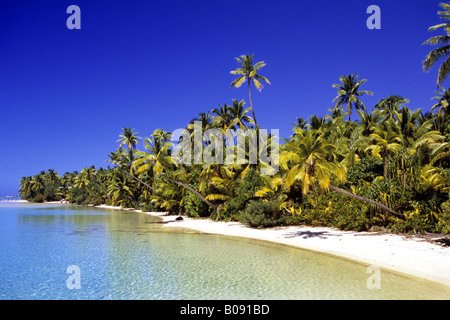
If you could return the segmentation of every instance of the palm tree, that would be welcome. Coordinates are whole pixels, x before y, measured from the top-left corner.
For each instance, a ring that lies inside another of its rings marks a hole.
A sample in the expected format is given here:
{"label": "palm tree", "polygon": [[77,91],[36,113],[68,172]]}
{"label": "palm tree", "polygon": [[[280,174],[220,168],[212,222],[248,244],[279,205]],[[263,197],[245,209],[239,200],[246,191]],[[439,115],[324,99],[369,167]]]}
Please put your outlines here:
{"label": "palm tree", "polygon": [[200,112],[198,115],[198,117],[191,119],[187,128],[188,130],[193,129],[194,122],[198,121],[201,122],[202,127],[202,131],[206,131],[210,126],[213,118],[210,111],[206,112],[208,113]]}
{"label": "palm tree", "polygon": [[409,103],[409,100],[397,95],[392,95],[388,97],[380,100],[374,107],[375,110],[380,110],[384,115],[385,116],[384,120],[389,119],[394,119],[395,115],[395,112],[399,112],[404,106],[405,104]]}
{"label": "palm tree", "polygon": [[364,129],[360,126],[357,126],[352,132],[349,138],[345,136],[341,136],[336,145],[342,154],[343,158],[340,163],[346,167],[349,168],[355,165],[361,158],[360,156],[363,152],[366,146],[367,146],[368,138],[363,135],[362,133]]}
{"label": "palm tree", "polygon": [[22,198],[22,199],[26,200],[32,197],[33,193],[32,186],[33,186],[32,181],[32,177],[28,176],[29,177],[22,177],[20,181],[20,185],[19,194]]}
{"label": "palm tree", "polygon": [[31,186],[32,184],[32,191],[33,191],[37,194],[44,193],[45,185],[44,178],[44,174],[42,174],[46,172],[40,172],[42,173],[32,176]]}
{"label": "palm tree", "polygon": [[86,167],[83,169],[81,171],[75,178],[74,185],[75,188],[83,189],[87,191],[88,194],[92,194],[94,182],[94,178],[95,170],[94,166],[90,166],[92,167]]}
{"label": "palm tree", "polygon": [[319,117],[315,115],[311,115],[308,120],[309,124],[309,128],[315,130],[316,130],[323,126],[326,120],[325,117],[319,118]]}
{"label": "palm tree", "polygon": [[257,123],[252,101],[251,96],[251,83],[252,81],[257,90],[260,91],[264,87],[259,80],[265,81],[266,83],[270,84],[268,79],[258,74],[257,71],[267,65],[262,61],[258,62],[253,65],[253,53],[250,57],[247,53],[247,55],[242,55],[238,58],[234,58],[241,64],[241,67],[229,72],[234,75],[240,75],[231,83],[231,87],[239,88],[247,79],[250,105],[252,111],[253,119],[255,123],[257,127]]}
{"label": "palm tree", "polygon": [[358,113],[360,118],[361,122],[358,126],[362,128],[362,130],[361,134],[364,136],[368,136],[375,131],[376,128],[380,120],[382,115],[380,110],[373,109],[370,113],[361,110],[357,110]]}
{"label": "palm tree", "polygon": [[235,180],[233,176],[225,176],[224,177],[216,176],[212,177],[210,182],[212,187],[213,187],[214,191],[213,193],[209,193],[206,197],[207,200],[212,201],[219,201],[223,202],[216,207],[216,220],[220,219],[220,212],[222,208],[226,205],[227,201],[235,197]]}
{"label": "palm tree", "polygon": [[45,182],[48,183],[59,184],[61,180],[61,178],[58,174],[58,172],[52,169],[49,169],[45,177]]}
{"label": "palm tree", "polygon": [[447,116],[450,116],[450,107],[449,109],[450,101],[450,88],[446,89],[448,90],[442,89],[442,92],[435,91],[437,92],[434,92],[441,96],[436,96],[431,99],[435,99],[439,101],[438,102],[432,106],[430,111],[432,111],[437,108],[439,108],[438,113],[439,116],[442,112]]}
{"label": "palm tree", "polygon": [[341,84],[333,84],[332,86],[338,89],[338,94],[333,100],[333,102],[337,100],[335,107],[341,106],[347,106],[347,111],[349,118],[349,122],[351,119],[352,108],[354,107],[358,110],[361,109],[366,110],[366,108],[362,102],[358,97],[365,95],[373,95],[373,92],[365,90],[359,91],[360,86],[364,84],[367,80],[365,79],[358,81],[359,75],[354,76],[354,73],[347,76],[344,75],[340,77]]}
{"label": "palm tree", "polygon": [[151,138],[146,138],[144,141],[145,149],[148,151],[137,151],[137,159],[132,163],[132,167],[137,169],[137,173],[140,174],[146,172],[151,172],[153,177],[160,175],[164,170],[177,167],[177,165],[170,154],[170,147],[173,145],[169,141],[170,132],[161,131],[155,130]]}
{"label": "palm tree", "polygon": [[254,123],[253,119],[249,116],[247,114],[250,110],[250,108],[244,108],[245,101],[243,99],[240,101],[235,100],[237,99],[232,99],[233,105],[228,107],[228,110],[230,114],[231,120],[232,118],[230,125],[232,127],[236,127],[240,128],[240,130],[244,131],[247,129],[247,125],[250,124]]}
{"label": "palm tree", "polygon": [[301,181],[302,189],[302,193],[306,195],[310,191],[312,191],[315,203],[317,203],[317,186],[323,192],[327,190],[331,182],[331,178],[333,175],[338,177],[340,181],[345,181],[345,170],[341,167],[327,160],[328,156],[335,151],[337,147],[326,140],[322,128],[316,130],[296,130],[296,134],[291,141],[286,144],[280,159],[282,166],[287,170],[286,183],[289,186],[293,185],[295,181]]}
{"label": "palm tree", "polygon": [[280,163],[287,172],[285,182],[286,186],[291,186],[297,181],[301,181],[302,193],[306,194],[311,190],[316,204],[317,190],[317,185],[322,192],[330,190],[340,193],[361,201],[377,206],[386,211],[400,218],[404,218],[403,214],[399,213],[376,201],[356,195],[333,185],[332,178],[339,182],[346,182],[346,177],[345,168],[328,160],[330,158],[334,158],[332,153],[336,152],[337,147],[329,142],[325,138],[325,132],[321,129],[308,131],[304,130],[297,133],[291,141],[286,144],[280,159]]}
{"label": "palm tree", "polygon": [[134,200],[132,197],[133,193],[129,185],[129,181],[127,176],[120,172],[116,172],[116,173],[112,175],[107,188],[107,195],[109,199],[111,199],[113,205],[119,205],[124,207],[128,207],[129,205],[133,204]]}
{"label": "palm tree", "polygon": [[[445,30],[445,35],[441,35],[432,37],[425,41],[422,45],[443,45],[440,47],[438,47],[429,52],[429,53],[423,62],[423,71],[428,72],[434,64],[435,64],[441,59],[449,55],[450,51],[450,5],[445,3],[441,3],[440,6],[446,11],[438,11],[438,15],[444,22],[430,27],[427,31],[434,31],[441,28]],[[439,88],[443,82],[450,72],[450,57],[448,57],[441,65],[438,72],[437,87]]]}
{"label": "palm tree", "polygon": [[391,131],[387,131],[378,129],[375,133],[373,133],[369,136],[371,140],[371,144],[366,149],[366,151],[372,151],[373,156],[381,158],[383,161],[383,170],[384,176],[386,179],[387,175],[389,166],[388,160],[388,156],[396,153],[400,150],[401,146],[401,137],[396,133]]}
{"label": "palm tree", "polygon": [[295,128],[296,127],[300,129],[306,129],[307,127],[307,122],[301,117],[296,117],[297,121],[297,122],[290,123],[293,124]]}
{"label": "palm tree", "polygon": [[212,119],[211,125],[216,128],[221,128],[224,132],[231,127],[231,115],[229,111],[229,107],[226,103],[222,106],[220,103],[218,108],[214,108],[211,112],[214,116],[213,121]]}
{"label": "palm tree", "polygon": [[129,163],[130,169],[131,171],[131,166],[134,159],[133,155],[133,151],[136,149],[136,145],[139,143],[137,139],[141,139],[143,138],[137,136],[137,132],[134,132],[134,129],[131,129],[131,127],[125,128],[124,126],[123,131],[124,132],[120,135],[120,139],[116,140],[121,143],[120,144],[118,148],[120,148],[125,145],[126,145],[127,150],[129,155]]}
{"label": "palm tree", "polygon": [[[418,123],[420,118],[420,114],[421,110],[420,109],[416,111],[412,112],[409,108],[403,107],[399,112],[395,111],[394,113],[397,120],[396,122],[391,121],[390,129],[398,133],[402,141],[402,144],[408,147],[412,146],[416,138],[415,134],[418,128]],[[429,127],[431,127],[431,121],[426,123],[430,123]]]}

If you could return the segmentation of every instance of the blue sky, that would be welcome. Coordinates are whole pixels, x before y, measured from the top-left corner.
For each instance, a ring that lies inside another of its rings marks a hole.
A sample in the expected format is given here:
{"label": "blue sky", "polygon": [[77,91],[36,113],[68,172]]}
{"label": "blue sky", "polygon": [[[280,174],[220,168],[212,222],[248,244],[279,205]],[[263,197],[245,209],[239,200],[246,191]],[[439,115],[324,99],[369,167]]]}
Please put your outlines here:
{"label": "blue sky", "polygon": [[[183,127],[198,114],[235,99],[249,101],[246,88],[232,89],[230,84],[234,78],[229,72],[239,66],[233,58],[246,53],[255,54],[255,61],[264,61],[268,64],[259,72],[272,82],[260,92],[253,91],[253,101],[259,126],[268,129],[279,129],[282,137],[289,137],[296,116],[326,115],[337,92],[331,85],[339,82],[339,76],[355,72],[369,81],[361,88],[375,92],[373,97],[364,97],[363,102],[370,108],[382,98],[395,94],[408,98],[410,108],[429,110],[436,90],[437,66],[428,73],[423,73],[421,63],[431,48],[420,44],[434,34],[427,31],[429,26],[439,23],[437,14],[439,1],[415,0],[236,1],[199,0],[67,1],[30,1],[2,0],[0,7],[0,133],[1,138],[0,169],[0,195],[17,195],[20,178],[52,168],[62,174],[92,165],[107,167],[107,154],[116,149],[118,136],[124,127],[132,126],[142,137],[148,137],[157,127],[170,131]],[[366,27],[367,7],[374,4],[381,8],[381,30],[370,30]],[[81,30],[68,30],[66,8],[73,3],[81,8]]]}

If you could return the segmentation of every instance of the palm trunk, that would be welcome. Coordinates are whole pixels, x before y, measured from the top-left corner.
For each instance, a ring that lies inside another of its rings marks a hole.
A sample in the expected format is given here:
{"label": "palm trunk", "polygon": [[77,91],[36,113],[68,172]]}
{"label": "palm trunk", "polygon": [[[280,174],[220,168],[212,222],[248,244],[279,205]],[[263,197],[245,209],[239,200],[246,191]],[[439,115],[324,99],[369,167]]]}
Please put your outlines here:
{"label": "palm trunk", "polygon": [[130,177],[136,180],[137,181],[142,183],[149,188],[155,193],[156,193],[156,191],[153,187],[136,177],[124,170],[120,168],[119,169]]}
{"label": "palm trunk", "polygon": [[317,197],[316,193],[315,182],[313,182],[312,187],[314,202],[315,206],[317,206]]}
{"label": "palm trunk", "polygon": [[349,122],[351,121],[351,117],[352,107],[351,103],[349,102],[347,106],[348,112],[348,118]]}
{"label": "palm trunk", "polygon": [[110,202],[111,202],[111,198],[110,197],[106,191],[100,184],[101,183],[98,183],[94,182],[102,191],[107,197]]}
{"label": "palm trunk", "polygon": [[252,102],[251,93],[251,87],[250,78],[248,78],[248,87],[249,97],[250,105],[252,112],[253,117],[255,124],[255,128],[257,127],[257,123]]}
{"label": "palm trunk", "polygon": [[387,177],[388,168],[387,165],[387,153],[383,151],[382,155],[383,159],[383,173],[385,180]]}
{"label": "palm trunk", "polygon": [[213,204],[210,202],[197,191],[191,187],[185,184],[175,180],[171,179],[166,176],[162,174],[161,176],[174,183],[187,189],[193,193],[198,197],[204,202],[208,205],[215,210],[217,210],[217,207]]}
{"label": "palm trunk", "polygon": [[401,219],[405,220],[405,216],[401,213],[399,213],[380,203],[376,201],[363,197],[353,194],[330,184],[329,188],[334,191],[348,196],[358,200],[363,201],[376,206],[393,215]]}
{"label": "palm trunk", "polygon": [[403,173],[403,186],[402,184],[403,188],[403,191],[407,190],[406,189],[407,176],[407,172],[405,170]]}

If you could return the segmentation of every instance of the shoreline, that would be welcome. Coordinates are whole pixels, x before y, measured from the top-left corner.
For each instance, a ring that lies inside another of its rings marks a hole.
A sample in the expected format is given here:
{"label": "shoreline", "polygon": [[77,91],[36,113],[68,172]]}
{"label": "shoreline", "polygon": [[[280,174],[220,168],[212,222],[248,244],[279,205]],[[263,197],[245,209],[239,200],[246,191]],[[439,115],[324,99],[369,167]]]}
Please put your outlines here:
{"label": "shoreline", "polygon": [[[190,218],[182,215],[183,220],[175,220],[178,215],[168,215],[164,212],[146,212],[132,208],[104,205],[94,206],[90,205],[89,207],[127,211],[133,211],[153,216],[162,219],[162,228],[185,228],[208,234],[214,234],[260,240],[290,246],[352,260],[358,262],[436,282],[450,287],[450,245],[438,245],[418,236],[408,236],[388,233],[368,232],[344,231],[327,227],[293,226],[277,227],[265,229],[254,229],[237,222],[212,221],[208,218]],[[47,202],[47,204],[70,204],[58,202]]]}
{"label": "shoreline", "polygon": [[262,229],[254,229],[237,222],[212,221],[211,219],[198,219],[188,218],[183,216],[183,220],[175,220],[176,216],[169,216],[164,213],[135,211],[161,218],[163,222],[163,228],[186,228],[205,233],[239,237],[267,241],[331,255],[398,272],[436,282],[450,287],[450,248],[435,244],[419,237],[409,237],[393,234],[381,234],[374,232],[362,232],[346,231],[325,227],[291,226]]}

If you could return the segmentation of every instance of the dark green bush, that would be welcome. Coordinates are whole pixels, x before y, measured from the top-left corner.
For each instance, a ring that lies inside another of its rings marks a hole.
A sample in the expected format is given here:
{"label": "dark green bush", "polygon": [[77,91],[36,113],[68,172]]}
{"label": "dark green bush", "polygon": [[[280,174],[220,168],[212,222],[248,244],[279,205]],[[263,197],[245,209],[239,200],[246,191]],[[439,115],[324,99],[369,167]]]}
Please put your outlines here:
{"label": "dark green bush", "polygon": [[241,214],[246,208],[250,200],[255,199],[254,193],[263,185],[263,181],[258,173],[254,168],[250,168],[246,175],[243,179],[238,179],[236,183],[235,191],[234,192],[236,196],[228,200],[224,206],[224,210],[222,210],[220,214],[222,220],[239,220]]}
{"label": "dark green bush", "polygon": [[439,233],[448,234],[450,233],[450,200],[447,201],[443,203],[442,202],[441,209],[442,211],[440,212],[439,219],[437,226],[437,230]]}
{"label": "dark green bush", "polygon": [[73,187],[72,189],[71,187],[69,194],[71,202],[77,204],[81,205],[82,204],[89,204],[87,203],[88,199],[88,195],[86,191],[77,187]]}
{"label": "dark green bush", "polygon": [[244,211],[241,213],[240,220],[243,223],[251,227],[256,228],[264,228],[271,227],[279,225],[286,225],[286,217],[281,214],[280,213],[275,202],[270,201],[254,200],[250,200]]}
{"label": "dark green bush", "polygon": [[320,197],[316,206],[304,203],[300,217],[298,220],[307,225],[316,226],[336,227],[342,230],[347,230],[364,231],[368,230],[377,223],[376,219],[371,219],[369,213],[368,208],[364,203],[344,195],[338,193],[330,192]]}
{"label": "dark green bush", "polygon": [[367,157],[362,159],[353,166],[349,167],[347,174],[347,183],[351,185],[355,185],[362,184],[362,180],[369,182],[371,182],[378,176],[383,176],[383,163],[382,159],[375,157]]}
{"label": "dark green bush", "polygon": [[34,197],[29,200],[32,202],[41,203],[45,201],[46,201],[45,195],[41,193],[38,194],[34,196]]}
{"label": "dark green bush", "polygon": [[[196,195],[191,192],[189,190],[184,198],[183,207],[182,209],[187,216],[192,217],[205,217],[210,215],[210,207]],[[198,189],[197,185],[195,185],[191,186],[195,189]]]}
{"label": "dark green bush", "polygon": [[59,185],[53,183],[49,183],[45,185],[44,193],[45,201],[57,201],[61,200],[61,196],[59,194]]}
{"label": "dark green bush", "polygon": [[141,203],[140,208],[143,212],[158,212],[159,210],[155,205],[150,202],[148,203]]}

